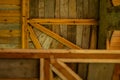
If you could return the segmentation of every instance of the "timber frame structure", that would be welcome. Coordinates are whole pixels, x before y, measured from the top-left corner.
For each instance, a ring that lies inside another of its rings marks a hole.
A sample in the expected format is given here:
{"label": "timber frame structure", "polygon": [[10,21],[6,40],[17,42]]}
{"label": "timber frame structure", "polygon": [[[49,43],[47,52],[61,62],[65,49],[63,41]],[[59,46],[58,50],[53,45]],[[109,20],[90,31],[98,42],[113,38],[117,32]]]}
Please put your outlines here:
{"label": "timber frame structure", "polygon": [[[42,59],[44,63],[42,63],[42,65],[41,65],[40,70],[41,70],[41,67],[42,67],[42,74],[40,73],[41,75],[40,75],[40,79],[31,78],[31,79],[0,79],[0,80],[54,80],[52,75],[52,76],[51,71],[55,72],[60,78],[64,80],[83,80],[74,72],[69,67],[67,67],[65,63],[120,63],[120,51],[119,50],[32,50],[32,49],[24,49],[25,50],[17,49],[15,50],[15,49],[10,49],[8,50],[8,49],[0,49],[0,54],[1,55],[0,58],[4,59],[9,58],[9,59],[16,59],[17,58],[17,59],[23,59],[24,58],[24,59],[39,59],[40,60]],[[41,71],[38,71],[41,72]],[[43,64],[45,64],[43,65]]]}
{"label": "timber frame structure", "polygon": [[[120,51],[110,50],[81,50],[83,49],[79,47],[65,39],[56,34],[51,31],[43,27],[42,24],[45,24],[50,25],[48,24],[54,25],[59,24],[72,25],[98,25],[97,21],[94,19],[40,19],[34,18],[36,19],[30,19],[29,14],[29,0],[21,0],[22,6],[22,46],[23,50],[19,49],[14,50],[12,49],[0,49],[0,58],[4,58],[4,59],[8,58],[13,59],[24,59],[22,58],[29,59],[39,59],[40,61],[40,69],[39,74],[40,72],[40,78],[38,79],[33,78],[27,79],[0,79],[1,80],[53,80],[53,78],[52,71],[56,73],[61,79],[66,80],[83,80],[79,76],[68,67],[65,63],[120,63]],[[37,49],[42,49],[42,47],[37,38],[34,32],[32,27],[36,28],[42,32],[50,36],[71,49],[73,49],[71,50],[34,50],[28,49],[28,37],[29,35],[33,43]],[[91,46],[95,47],[94,46],[93,42],[95,37],[95,33],[92,33]],[[80,49],[78,50],[73,50],[74,49]]]}

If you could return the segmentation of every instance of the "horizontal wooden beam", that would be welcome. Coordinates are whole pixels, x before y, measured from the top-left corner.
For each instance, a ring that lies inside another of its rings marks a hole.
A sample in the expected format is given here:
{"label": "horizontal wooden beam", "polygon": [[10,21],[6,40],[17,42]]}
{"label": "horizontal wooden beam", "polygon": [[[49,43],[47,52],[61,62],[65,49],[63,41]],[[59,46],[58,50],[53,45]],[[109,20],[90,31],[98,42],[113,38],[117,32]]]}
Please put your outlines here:
{"label": "horizontal wooden beam", "polygon": [[[0,58],[33,58],[37,59],[44,58],[51,58],[51,56],[54,56],[54,58],[61,59],[67,59],[65,60],[70,59],[78,59],[82,60],[78,62],[87,62],[90,63],[88,62],[92,63],[99,62],[109,63],[107,62],[111,63],[109,62],[114,63],[112,62],[116,63],[120,63],[120,50],[40,50],[24,49],[14,49],[16,50],[12,49],[0,49]],[[92,60],[96,60],[97,61],[92,61]],[[77,62],[79,61],[75,61]],[[85,60],[87,61],[84,61]]]}
{"label": "horizontal wooden beam", "polygon": [[98,22],[94,19],[31,19],[27,21],[33,23],[46,24],[50,24],[54,25],[58,24],[59,26],[59,24],[70,25],[98,25]]}

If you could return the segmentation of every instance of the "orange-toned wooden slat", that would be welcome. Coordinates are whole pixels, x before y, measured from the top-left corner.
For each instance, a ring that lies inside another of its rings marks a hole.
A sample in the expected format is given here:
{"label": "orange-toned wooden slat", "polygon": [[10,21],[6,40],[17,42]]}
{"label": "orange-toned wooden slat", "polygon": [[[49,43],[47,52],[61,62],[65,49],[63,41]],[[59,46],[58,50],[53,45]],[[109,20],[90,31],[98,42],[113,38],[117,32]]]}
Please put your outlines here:
{"label": "orange-toned wooden slat", "polygon": [[0,30],[0,37],[20,37],[20,31],[18,30]]}
{"label": "orange-toned wooden slat", "polygon": [[79,77],[76,73],[71,70],[73,69],[70,69],[67,65],[62,62],[56,60],[51,62],[53,71],[61,78],[64,80],[81,80],[83,79]]}
{"label": "orange-toned wooden slat", "polygon": [[113,37],[118,36],[116,37],[120,36],[120,31],[119,30],[115,30],[115,32],[114,30],[112,35]]}
{"label": "orange-toned wooden slat", "polygon": [[18,78],[19,79],[11,78],[7,79],[3,78],[0,78],[0,80],[40,80],[36,78],[28,78],[30,79],[26,78],[27,79],[23,78],[25,79],[21,78],[22,79]]}
{"label": "orange-toned wooden slat", "polygon": [[20,17],[0,17],[0,23],[20,23]]}
{"label": "orange-toned wooden slat", "polygon": [[20,5],[21,4],[21,0],[0,0],[0,5],[8,4],[9,5]]}
{"label": "orange-toned wooden slat", "polygon": [[29,34],[31,39],[32,40],[34,45],[37,49],[41,49],[42,47],[40,43],[39,44],[39,40],[38,40],[36,35],[33,30],[31,26],[29,26],[28,29],[28,31],[31,33]]}
{"label": "orange-toned wooden slat", "polygon": [[115,50],[120,50],[120,45],[118,46],[110,46],[110,48],[108,49]]}
{"label": "orange-toned wooden slat", "polygon": [[120,42],[120,36],[116,37],[111,37],[110,43],[112,44],[114,42]]}
{"label": "orange-toned wooden slat", "polygon": [[73,25],[97,25],[98,24],[96,20],[94,19],[31,19],[30,22],[33,23],[47,24],[60,24]]}
{"label": "orange-toned wooden slat", "polygon": [[22,6],[16,5],[0,5],[0,10],[20,10],[20,7]]}
{"label": "orange-toned wooden slat", "polygon": [[81,48],[74,44],[63,38],[51,31],[38,24],[35,24],[31,23],[31,25],[43,32],[48,35],[55,39],[66,46],[73,49],[81,49]]}
{"label": "orange-toned wooden slat", "polygon": [[15,44],[20,44],[20,41],[21,37],[0,37],[0,44],[12,44],[10,43]]}
{"label": "orange-toned wooden slat", "polygon": [[113,42],[109,44],[111,45],[109,46],[120,46],[120,42]]}
{"label": "orange-toned wooden slat", "polygon": [[23,48],[28,48],[28,36],[27,29],[28,23],[27,25],[27,20],[29,17],[29,0],[22,0],[22,41],[21,39],[22,43],[22,48],[25,49]]}
{"label": "orange-toned wooden slat", "polygon": [[16,17],[21,16],[20,10],[0,10],[0,17]]}
{"label": "orange-toned wooden slat", "polygon": [[120,0],[112,0],[113,5],[115,6],[119,6],[120,4]]}
{"label": "orange-toned wooden slat", "polygon": [[50,59],[45,59],[44,62],[44,80],[50,80]]}

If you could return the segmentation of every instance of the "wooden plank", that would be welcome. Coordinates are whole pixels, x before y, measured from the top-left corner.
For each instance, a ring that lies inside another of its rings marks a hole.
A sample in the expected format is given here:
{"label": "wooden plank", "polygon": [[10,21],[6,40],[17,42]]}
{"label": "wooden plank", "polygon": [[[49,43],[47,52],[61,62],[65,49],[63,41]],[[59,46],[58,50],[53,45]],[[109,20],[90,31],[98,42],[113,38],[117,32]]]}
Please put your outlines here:
{"label": "wooden plank", "polygon": [[28,26],[27,23],[27,18],[29,18],[29,0],[22,0],[22,41],[21,39],[22,43],[22,48],[28,48],[28,39],[27,26]]}
{"label": "wooden plank", "polygon": [[118,30],[114,30],[112,34],[113,38],[114,37],[120,36],[120,31]]}
{"label": "wooden plank", "polygon": [[97,25],[97,21],[94,19],[32,19],[29,21],[28,22],[34,23],[47,24],[58,24],[71,25]]}
{"label": "wooden plank", "polygon": [[108,44],[110,44],[110,46],[119,46],[120,44],[120,42],[113,42]]}
{"label": "wooden plank", "polygon": [[21,24],[14,23],[10,24],[3,24],[5,23],[1,24],[0,22],[0,30],[20,30],[21,28],[20,29],[21,25]]}
{"label": "wooden plank", "polygon": [[18,30],[0,30],[0,34],[1,32],[0,37],[20,37],[20,31]]}
{"label": "wooden plank", "polygon": [[[83,80],[65,64],[62,62],[58,61],[50,62],[52,63],[52,65],[56,70],[53,71],[56,73],[62,78],[63,78],[63,80]],[[56,71],[57,70],[57,71]]]}
{"label": "wooden plank", "polygon": [[41,34],[39,37],[39,41],[41,44],[42,45],[43,45],[48,36],[46,34],[42,33]]}
{"label": "wooden plank", "polygon": [[[55,18],[60,18],[60,0],[55,0],[56,4],[55,2],[56,5],[55,6]],[[60,25],[53,25],[52,27],[52,31],[58,34],[60,34]]]}
{"label": "wooden plank", "polygon": [[0,5],[0,10],[20,10],[20,6],[18,5]]}
{"label": "wooden plank", "polygon": [[0,17],[20,17],[21,15],[20,10],[0,10]]}
{"label": "wooden plank", "polygon": [[[98,48],[101,49],[105,49],[106,47],[106,41],[108,30],[116,30],[120,29],[119,25],[118,24],[120,20],[119,16],[120,18],[119,12],[115,12],[114,10],[116,10],[114,9],[119,10],[116,8],[115,7],[112,11],[111,8],[113,5],[112,6],[111,1],[107,0],[109,1],[101,0],[100,1],[100,12],[99,10],[100,14],[100,20],[101,18],[100,22],[99,33],[98,37],[99,35],[98,42]],[[96,74],[96,77],[92,77],[91,75],[92,79],[101,80],[110,80],[113,74],[113,71],[114,65],[112,64],[108,66],[108,65],[101,64],[103,65],[96,65],[95,64],[96,68],[94,66],[94,70],[96,70],[93,72],[99,71],[98,77]],[[97,68],[99,67],[102,69]],[[116,16],[117,14],[117,18]]]}
{"label": "wooden plank", "polygon": [[[68,0],[60,0],[60,18],[68,18]],[[67,39],[67,26],[65,25],[60,25],[60,35],[66,39]]]}
{"label": "wooden plank", "polygon": [[112,0],[113,5],[115,6],[119,6],[120,4],[120,0]]}
{"label": "wooden plank", "polygon": [[90,49],[96,49],[97,45],[97,28],[96,27],[92,27],[91,34],[90,45]]}
{"label": "wooden plank", "polygon": [[[56,59],[59,60],[62,62],[67,63],[85,63],[98,64],[105,63],[103,64],[110,63],[108,64],[113,63],[119,63],[119,60],[115,60],[105,59],[100,60],[102,59]],[[90,65],[91,69],[94,69],[91,67]]]}
{"label": "wooden plank", "polygon": [[43,46],[44,49],[49,49],[51,44],[53,40],[52,38],[48,36],[44,42],[42,46]]}
{"label": "wooden plank", "polygon": [[44,7],[45,9],[45,5],[44,0],[39,0],[39,7],[38,5],[39,9],[39,18],[44,18],[45,16],[45,12],[44,14],[45,10]]}
{"label": "wooden plank", "polygon": [[0,23],[20,23],[20,17],[0,17]]}
{"label": "wooden plank", "polygon": [[51,44],[50,49],[59,49],[58,44],[60,43],[56,40],[53,40]]}
{"label": "wooden plank", "polygon": [[16,78],[10,79],[11,78],[7,79],[3,79],[5,78],[1,79],[0,80],[39,80],[37,78],[33,78],[25,79],[21,78],[23,79],[14,79]]}
{"label": "wooden plank", "polygon": [[44,62],[44,80],[50,80],[50,59],[45,59]]}
{"label": "wooden plank", "polygon": [[[89,48],[90,34],[90,26],[88,25],[83,25],[82,31],[82,35],[81,46],[83,49],[88,49]],[[89,9],[90,5],[89,7],[89,1],[88,0],[85,0],[81,1],[82,5],[81,4],[82,8],[80,11],[82,11],[81,17],[87,19],[85,18],[89,18]],[[88,64],[79,64],[79,73],[78,71],[79,76],[80,76],[85,80],[87,79],[87,75],[88,71],[87,73],[88,68]]]}
{"label": "wooden plank", "polygon": [[32,41],[34,45],[37,49],[41,49],[42,47],[40,43],[39,44],[39,40],[38,40],[36,35],[33,30],[31,26],[29,26],[28,29],[28,31],[31,33],[29,34]]}
{"label": "wooden plank", "polygon": [[108,49],[115,50],[120,50],[120,46],[110,46],[110,48]]}
{"label": "wooden plank", "polygon": [[15,44],[20,44],[20,42],[21,38],[19,37],[0,37],[0,44],[12,44],[10,43]]}
{"label": "wooden plank", "polygon": [[6,4],[11,5],[20,5],[21,1],[20,3],[21,0],[0,0],[0,4],[2,5]]}
{"label": "wooden plank", "polygon": [[17,49],[21,48],[21,45],[19,44],[0,44],[0,48],[5,49],[3,48],[8,49]]}
{"label": "wooden plank", "polygon": [[[60,0],[55,0],[55,14],[54,12],[55,18],[60,18]],[[52,31],[57,34],[60,35],[60,25],[53,25],[52,27]],[[56,40],[53,40],[50,48],[55,49],[60,49],[60,47],[58,47],[58,44],[62,44],[60,43]]]}
{"label": "wooden plank", "polygon": [[[54,11],[55,13],[54,8],[55,4],[55,0],[45,0],[45,18],[54,18]],[[48,25],[45,27],[49,29],[52,30],[52,26]],[[50,4],[52,5],[49,5]]]}
{"label": "wooden plank", "polygon": [[[115,60],[119,60],[120,58],[120,50],[72,50],[74,49],[70,50],[44,50],[36,49],[38,50],[32,49],[21,49],[23,50],[19,49],[0,49],[0,56],[1,54],[0,58],[9,58],[7,57],[12,58],[51,58],[49,57],[54,56],[54,58],[69,59],[98,59],[98,60],[102,59],[106,59],[111,60],[109,59],[113,60],[111,59]],[[19,55],[20,54],[22,55]]]}
{"label": "wooden plank", "polygon": [[[83,29],[83,25],[77,25],[76,30],[76,44],[81,47],[82,43],[82,35]],[[79,19],[83,18],[83,0],[76,0],[77,12],[77,18]],[[80,72],[82,71],[77,71]]]}
{"label": "wooden plank", "polygon": [[81,48],[70,42],[56,34],[49,30],[38,24],[34,24],[30,23],[31,25],[43,32],[55,39],[65,45],[70,48],[77,49],[81,49]]}
{"label": "wooden plank", "polygon": [[[55,1],[56,0],[45,0],[45,18],[54,18],[54,7],[55,3],[54,5]],[[49,5],[50,4],[52,5]]]}
{"label": "wooden plank", "polygon": [[[68,40],[73,43],[76,44],[76,26],[70,26],[68,27],[67,28],[67,40]],[[69,0],[69,4],[68,2],[69,6],[68,5],[69,12],[68,10],[69,14],[68,12],[69,18],[74,19],[75,19],[77,15],[76,12],[76,0]],[[76,72],[77,70],[77,65],[75,64],[68,64],[72,70]]]}
{"label": "wooden plank", "polygon": [[[99,13],[98,14],[99,10],[98,12],[99,5],[99,1],[97,0],[90,0],[89,3],[89,18],[91,18],[98,19]],[[96,26],[92,26],[91,31],[90,45],[90,49],[96,49],[97,45],[97,27]],[[100,68],[98,69],[102,68],[97,66],[97,67],[94,65],[96,64],[89,64],[88,69],[88,75],[87,79],[90,80],[96,78],[94,77],[97,76],[98,73],[96,69],[94,72],[94,70],[95,66],[97,68],[95,69]],[[92,74],[92,73],[96,73],[95,74],[95,76],[93,75]],[[101,77],[102,77],[102,76],[101,75]]]}
{"label": "wooden plank", "polygon": [[118,36],[115,37],[113,36],[110,41],[111,44],[115,42],[120,42],[120,37]]}
{"label": "wooden plank", "polygon": [[30,14],[30,18],[38,18],[39,16],[39,0],[30,0],[30,9],[29,14],[30,12],[29,16]]}

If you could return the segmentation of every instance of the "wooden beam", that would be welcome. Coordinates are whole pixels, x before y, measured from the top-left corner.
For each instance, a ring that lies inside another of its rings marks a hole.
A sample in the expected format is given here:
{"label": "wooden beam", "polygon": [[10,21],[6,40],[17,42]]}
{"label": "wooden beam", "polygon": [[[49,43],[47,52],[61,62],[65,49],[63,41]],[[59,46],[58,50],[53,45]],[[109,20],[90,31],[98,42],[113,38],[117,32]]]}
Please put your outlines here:
{"label": "wooden beam", "polygon": [[27,22],[34,23],[47,24],[54,24],[52,25],[59,24],[72,25],[98,25],[97,21],[94,19],[31,19]]}
{"label": "wooden beam", "polygon": [[115,6],[119,6],[120,4],[120,0],[112,0],[113,5]]}
{"label": "wooden beam", "polygon": [[104,64],[109,63],[120,63],[120,59],[112,60],[114,59],[58,59],[59,61],[67,63],[106,63]]}
{"label": "wooden beam", "polygon": [[[55,61],[51,62],[51,64],[54,68],[56,68],[52,71],[57,72],[57,73],[61,78],[63,78],[63,80],[82,80],[77,74],[70,69],[70,68],[65,64],[64,63],[56,60]],[[55,69],[57,69],[55,70]],[[57,71],[56,71],[57,70]]]}
{"label": "wooden beam", "polygon": [[81,49],[81,48],[72,43],[67,40],[63,38],[51,31],[38,24],[30,23],[32,26],[38,29],[48,35],[55,39],[66,46],[73,49]]}
{"label": "wooden beam", "polygon": [[[104,59],[113,61],[116,60],[120,60],[120,50],[36,50],[32,49],[34,50],[30,49],[14,49],[16,50],[12,49],[0,49],[0,56],[1,54],[0,58],[50,58],[52,56],[56,57],[54,58],[67,59],[85,59],[94,60],[92,59],[100,60],[104,60]],[[107,62],[106,60],[105,62]]]}
{"label": "wooden beam", "polygon": [[42,47],[40,43],[39,44],[39,40],[38,40],[36,35],[33,30],[31,26],[30,27],[29,25],[28,30],[30,33],[30,37],[33,42],[34,46],[38,49],[41,49]]}

